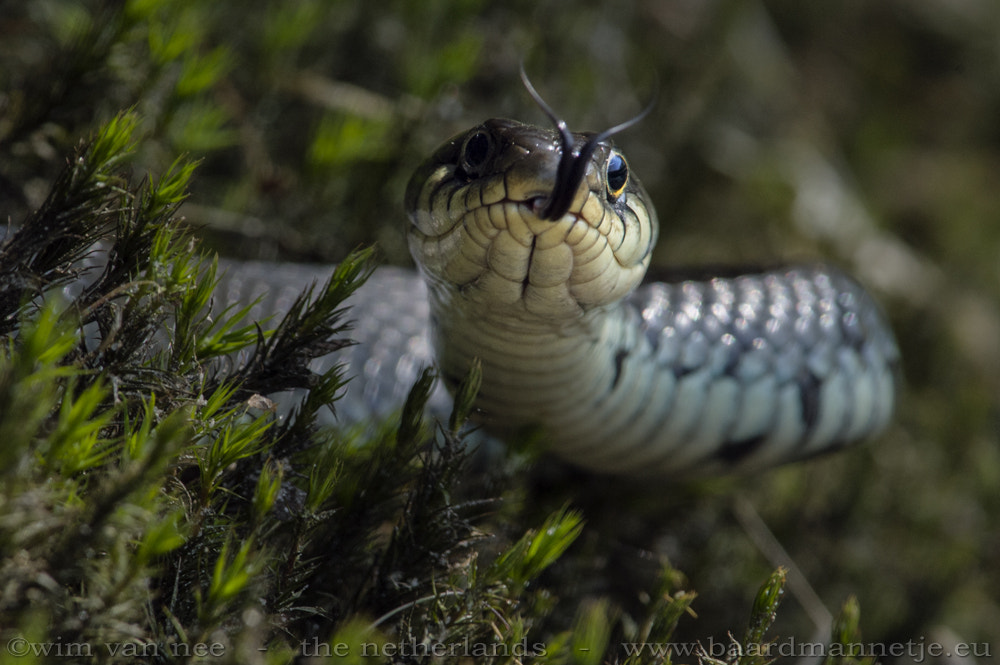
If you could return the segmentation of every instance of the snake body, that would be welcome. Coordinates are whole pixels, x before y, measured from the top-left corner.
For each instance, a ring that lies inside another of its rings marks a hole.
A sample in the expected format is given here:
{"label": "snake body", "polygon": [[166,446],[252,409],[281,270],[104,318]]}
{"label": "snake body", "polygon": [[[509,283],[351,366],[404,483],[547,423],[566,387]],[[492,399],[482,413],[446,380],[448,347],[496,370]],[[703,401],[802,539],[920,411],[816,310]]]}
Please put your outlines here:
{"label": "snake body", "polygon": [[[551,450],[580,466],[614,473],[651,474],[769,466],[825,452],[880,432],[893,414],[899,356],[892,333],[876,303],[855,281],[828,265],[800,266],[741,275],[642,284],[658,232],[656,216],[641,185],[605,135],[571,134],[561,125],[556,132],[507,120],[490,120],[445,142],[413,175],[406,193],[410,247],[423,279],[403,269],[380,269],[352,299],[360,344],[334,360],[348,362],[357,382],[337,412],[345,421],[397,407],[421,367],[435,363],[451,387],[464,376],[474,358],[482,362],[483,381],[477,404],[477,419],[499,432],[537,426]],[[241,264],[232,268],[224,300],[244,299],[268,283],[271,301],[261,307],[281,309],[276,299],[291,297],[316,270],[302,266],[269,267]],[[445,409],[448,397],[439,392],[434,399]]]}

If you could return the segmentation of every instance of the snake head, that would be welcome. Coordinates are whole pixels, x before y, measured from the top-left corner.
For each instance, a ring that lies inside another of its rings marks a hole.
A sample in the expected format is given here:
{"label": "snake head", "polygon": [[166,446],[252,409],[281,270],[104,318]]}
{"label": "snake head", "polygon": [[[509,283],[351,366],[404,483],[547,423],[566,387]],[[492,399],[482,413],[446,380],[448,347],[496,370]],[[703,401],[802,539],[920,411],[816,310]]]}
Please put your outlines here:
{"label": "snake head", "polygon": [[445,142],[415,173],[409,183],[406,196],[411,252],[435,291],[457,290],[463,297],[523,308],[535,313],[572,315],[617,301],[637,285],[644,275],[657,233],[656,217],[638,180],[631,174],[625,157],[608,141],[609,132],[594,134],[545,129],[505,119],[491,119]]}

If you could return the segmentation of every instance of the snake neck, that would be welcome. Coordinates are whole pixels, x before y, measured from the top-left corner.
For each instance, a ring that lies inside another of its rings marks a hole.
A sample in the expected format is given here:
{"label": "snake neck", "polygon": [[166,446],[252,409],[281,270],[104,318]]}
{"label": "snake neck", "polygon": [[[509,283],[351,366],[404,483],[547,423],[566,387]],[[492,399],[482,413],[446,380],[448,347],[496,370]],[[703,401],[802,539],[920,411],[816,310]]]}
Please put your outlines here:
{"label": "snake neck", "polygon": [[432,333],[440,370],[447,383],[453,387],[464,377],[474,359],[479,359],[484,372],[477,403],[481,421],[493,429],[502,431],[535,424],[555,424],[581,407],[579,386],[595,387],[592,394],[601,395],[600,386],[613,383],[615,362],[611,340],[618,334],[615,322],[622,318],[615,313],[620,306],[615,305],[548,316],[532,313],[521,304],[515,303],[504,306],[488,305],[457,291],[431,288]]}

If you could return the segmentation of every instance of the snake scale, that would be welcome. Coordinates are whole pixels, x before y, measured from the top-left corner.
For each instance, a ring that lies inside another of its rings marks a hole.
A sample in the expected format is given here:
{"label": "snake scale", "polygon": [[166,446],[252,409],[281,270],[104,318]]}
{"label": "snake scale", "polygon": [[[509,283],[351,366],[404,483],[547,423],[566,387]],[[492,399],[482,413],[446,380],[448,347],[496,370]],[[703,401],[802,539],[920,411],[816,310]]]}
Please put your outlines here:
{"label": "snake scale", "polygon": [[[658,222],[644,190],[608,137],[625,125],[597,134],[571,134],[528,86],[556,126],[553,131],[508,120],[489,120],[445,142],[412,176],[406,194],[409,245],[422,277],[400,268],[382,268],[350,299],[358,344],[326,361],[347,362],[354,381],[336,409],[342,423],[397,409],[421,368],[435,364],[452,388],[478,357],[484,374],[475,417],[497,433],[537,426],[551,450],[575,464],[603,472],[645,475],[765,467],[826,452],[880,432],[888,424],[894,408],[899,355],[891,330],[874,299],[847,275],[827,265],[804,265],[737,275],[641,284],[658,234]],[[308,282],[325,278],[329,270],[294,264],[228,263],[222,300],[243,301],[263,294],[258,313],[283,309]],[[431,399],[435,409],[447,412],[449,398],[441,388]]]}

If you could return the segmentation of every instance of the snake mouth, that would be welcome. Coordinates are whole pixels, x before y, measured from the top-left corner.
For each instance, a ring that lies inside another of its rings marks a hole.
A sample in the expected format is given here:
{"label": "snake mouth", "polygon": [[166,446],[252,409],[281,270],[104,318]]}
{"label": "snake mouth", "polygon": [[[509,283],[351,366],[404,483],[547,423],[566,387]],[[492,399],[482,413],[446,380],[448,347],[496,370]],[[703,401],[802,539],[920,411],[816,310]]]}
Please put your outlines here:
{"label": "snake mouth", "polygon": [[547,196],[541,195],[527,199],[524,203],[531,211],[535,215],[541,219],[555,220],[565,214],[566,210],[562,211],[557,217],[549,217],[545,214],[547,209],[551,204],[553,200],[553,196]]}
{"label": "snake mouth", "polygon": [[634,241],[625,237],[623,225],[590,195],[580,210],[567,211],[557,219],[544,219],[541,213],[550,203],[548,195],[534,195],[520,200],[502,199],[493,203],[476,206],[457,216],[447,228],[431,235],[411,227],[411,247],[432,283],[454,289],[464,298],[546,315],[578,316],[582,312],[618,299],[640,282],[647,260],[625,262],[618,256],[624,245]]}

